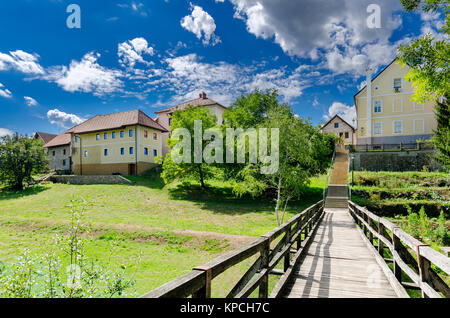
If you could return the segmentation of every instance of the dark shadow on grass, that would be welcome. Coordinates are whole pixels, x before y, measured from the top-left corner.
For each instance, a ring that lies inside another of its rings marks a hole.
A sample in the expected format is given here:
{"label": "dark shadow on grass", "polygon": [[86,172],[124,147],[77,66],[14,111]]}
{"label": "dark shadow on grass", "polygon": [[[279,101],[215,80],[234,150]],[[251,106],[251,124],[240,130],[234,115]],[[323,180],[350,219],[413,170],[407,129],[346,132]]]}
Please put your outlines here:
{"label": "dark shadow on grass", "polygon": [[[184,200],[194,202],[202,209],[211,211],[215,213],[231,215],[240,215],[250,213],[259,213],[270,214],[274,213],[275,204],[273,198],[268,197],[256,198],[249,196],[245,196],[238,198],[233,194],[231,186],[215,187],[210,187],[205,190],[200,187],[200,185],[189,183],[185,183],[169,189],[169,194],[173,200]],[[318,188],[309,188],[305,193],[300,200],[290,202],[288,211],[296,214],[302,212],[303,210],[321,200],[322,196],[322,189]]]}
{"label": "dark shadow on grass", "polygon": [[18,199],[19,198],[27,196],[34,195],[38,194],[49,189],[47,187],[40,185],[36,185],[27,188],[23,190],[13,190],[5,188],[1,189],[0,192],[0,200]]}

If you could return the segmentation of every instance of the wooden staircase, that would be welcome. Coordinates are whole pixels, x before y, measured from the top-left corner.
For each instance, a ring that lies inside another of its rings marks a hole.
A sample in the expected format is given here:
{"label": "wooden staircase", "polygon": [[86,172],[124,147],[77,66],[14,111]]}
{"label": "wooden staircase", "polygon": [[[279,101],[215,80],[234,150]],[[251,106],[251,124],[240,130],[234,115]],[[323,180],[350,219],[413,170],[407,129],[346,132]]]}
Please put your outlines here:
{"label": "wooden staircase", "polygon": [[344,208],[348,208],[348,187],[347,183],[348,177],[348,152],[342,146],[338,146],[336,153],[336,157],[331,176],[330,182],[328,186],[328,191],[327,196],[325,202],[325,208],[331,209]]}

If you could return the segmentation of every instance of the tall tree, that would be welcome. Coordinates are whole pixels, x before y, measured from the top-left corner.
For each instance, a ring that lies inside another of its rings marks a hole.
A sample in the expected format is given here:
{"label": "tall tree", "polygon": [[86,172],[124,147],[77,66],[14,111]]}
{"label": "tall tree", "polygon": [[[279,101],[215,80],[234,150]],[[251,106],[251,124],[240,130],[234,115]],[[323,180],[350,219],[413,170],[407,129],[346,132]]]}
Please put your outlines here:
{"label": "tall tree", "polygon": [[43,146],[43,142],[26,136],[21,136],[17,133],[12,136],[4,136],[0,142],[0,179],[14,189],[21,190],[23,189],[26,183],[29,183],[33,180],[32,175],[36,173],[40,173],[44,171],[48,168],[48,159]]}
{"label": "tall tree", "polygon": [[[274,196],[276,218],[279,225],[284,224],[284,218],[288,204],[292,199],[298,199],[307,187],[311,177],[326,170],[329,165],[335,141],[333,136],[322,134],[318,128],[313,127],[311,123],[295,116],[289,106],[278,103],[276,92],[269,92],[263,93],[255,92],[246,96],[241,97],[227,116],[227,118],[236,118],[235,122],[245,123],[250,122],[256,124],[255,128],[279,129],[279,142],[276,148],[279,154],[278,159],[278,169],[272,173],[267,174],[261,173],[261,167],[267,165],[261,162],[241,164],[235,178],[236,184],[233,191],[238,195],[250,194],[258,197],[264,193]],[[252,114],[248,109],[255,109],[259,110],[257,114]],[[276,149],[270,148],[271,153]],[[272,136],[268,135],[269,141]],[[235,115],[242,114],[242,116]]]}
{"label": "tall tree", "polygon": [[405,10],[409,12],[422,10],[428,13],[444,14],[446,19],[440,32],[444,38],[438,39],[429,34],[414,40],[410,44],[401,46],[399,50],[399,60],[403,65],[407,64],[411,69],[406,78],[412,82],[415,92],[413,99],[422,103],[428,100],[434,100],[450,92],[450,44],[448,40],[450,33],[450,22],[449,17],[450,13],[449,0],[400,0]]}
{"label": "tall tree", "polygon": [[[196,143],[200,142],[200,147],[203,151],[204,142],[203,137],[205,130],[215,127],[217,121],[216,117],[207,109],[200,107],[189,106],[184,110],[176,111],[172,114],[171,121],[171,133],[168,144],[171,149],[163,161],[163,171],[161,175],[163,179],[167,184],[177,180],[185,181],[194,179],[198,181],[203,189],[207,188],[205,180],[212,174],[212,166],[202,161],[197,163],[195,159]],[[173,160],[172,154],[176,152],[183,156],[185,156],[183,162],[177,162]],[[197,133],[199,140],[195,140],[195,121],[201,122],[201,129]],[[181,136],[174,134],[179,128],[188,133],[189,136]],[[179,147],[183,144],[187,146],[184,150]],[[162,162],[162,157],[157,159]]]}
{"label": "tall tree", "polygon": [[435,132],[435,136],[433,137],[434,143],[438,152],[437,156],[437,160],[442,164],[443,168],[449,171],[450,169],[450,99],[450,93],[445,96],[442,102],[438,100],[436,107],[436,115],[438,124],[438,128]]}

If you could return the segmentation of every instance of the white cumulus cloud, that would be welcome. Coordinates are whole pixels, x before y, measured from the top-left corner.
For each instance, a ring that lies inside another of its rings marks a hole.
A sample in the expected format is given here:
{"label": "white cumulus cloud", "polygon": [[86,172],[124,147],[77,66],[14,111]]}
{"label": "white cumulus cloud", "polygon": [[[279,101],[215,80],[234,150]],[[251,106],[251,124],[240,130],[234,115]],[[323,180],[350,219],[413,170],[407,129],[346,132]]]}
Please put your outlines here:
{"label": "white cumulus cloud", "polygon": [[215,45],[220,42],[220,38],[215,35],[216,25],[214,20],[211,15],[204,11],[202,7],[198,6],[192,6],[192,11],[190,15],[184,17],[181,21],[181,26],[187,30],[195,34],[198,39],[202,41],[204,45]]}
{"label": "white cumulus cloud", "polygon": [[8,135],[12,136],[13,134],[14,133],[10,130],[6,128],[0,128],[0,137],[3,137]]}
{"label": "white cumulus cloud", "polygon": [[28,96],[24,96],[25,103],[29,106],[32,107],[38,105],[38,102],[33,98]]}
{"label": "white cumulus cloud", "polygon": [[0,83],[0,95],[1,97],[10,98],[12,97],[12,94],[10,90],[6,89],[2,83]]}
{"label": "white cumulus cloud", "polygon": [[25,52],[21,50],[15,50],[17,51],[12,51],[7,54],[0,52],[0,70],[6,70],[13,69],[20,72],[27,74],[44,74],[44,70],[42,66],[37,62],[39,57],[37,54],[32,54]]}
{"label": "white cumulus cloud", "polygon": [[57,109],[52,109],[54,110],[49,110],[47,113],[47,117],[51,124],[55,124],[61,127],[66,128],[70,128],[83,122],[85,120],[74,114],[69,114],[64,112]]}
{"label": "white cumulus cloud", "polygon": [[356,108],[353,106],[349,106],[345,104],[338,102],[334,102],[330,107],[327,114],[324,117],[324,119],[329,120],[336,115],[338,115],[343,119],[349,124],[355,127],[356,123]]}
{"label": "white cumulus cloud", "polygon": [[145,54],[152,56],[154,55],[154,49],[148,46],[148,42],[144,38],[140,37],[127,42],[119,43],[118,48],[118,52],[119,62],[122,66],[126,67],[133,68],[137,62],[147,65],[151,65],[151,63],[144,60],[142,55]]}
{"label": "white cumulus cloud", "polygon": [[81,60],[81,61],[72,60],[69,67],[64,66],[54,67],[49,70],[48,74],[43,78],[55,82],[65,90],[71,92],[91,92],[97,96],[102,96],[119,90],[123,86],[123,82],[120,79],[123,75],[121,71],[107,68],[99,65],[97,61],[100,56],[100,54],[90,53],[85,54]]}

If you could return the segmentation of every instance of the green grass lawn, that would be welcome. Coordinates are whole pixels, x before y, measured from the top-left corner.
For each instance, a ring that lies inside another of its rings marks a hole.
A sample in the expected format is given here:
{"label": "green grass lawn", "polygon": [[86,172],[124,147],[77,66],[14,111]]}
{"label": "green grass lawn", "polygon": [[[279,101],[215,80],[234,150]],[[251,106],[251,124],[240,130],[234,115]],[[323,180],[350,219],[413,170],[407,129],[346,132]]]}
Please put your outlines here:
{"label": "green grass lawn", "polygon": [[[109,260],[111,242],[117,242],[117,246],[110,262],[115,266],[125,265],[130,276],[136,274],[136,293],[140,295],[190,271],[194,267],[202,264],[228,251],[251,241],[276,227],[276,220],[273,201],[247,198],[236,199],[232,194],[230,185],[222,182],[213,182],[207,192],[200,191],[198,187],[187,188],[180,184],[165,187],[157,177],[129,177],[134,183],[130,185],[89,185],[47,184],[35,186],[21,192],[0,191],[0,261],[9,264],[26,248],[39,254],[50,244],[54,235],[67,233],[70,211],[68,205],[73,197],[82,197],[89,203],[86,218],[92,222],[92,229],[87,256],[104,261]],[[291,204],[288,209],[286,220],[321,199],[325,178],[321,177],[313,180],[303,200]],[[214,296],[223,296],[239,272],[245,272],[245,263],[221,276],[218,287],[214,292]],[[141,260],[137,269],[135,260],[141,252]]]}

